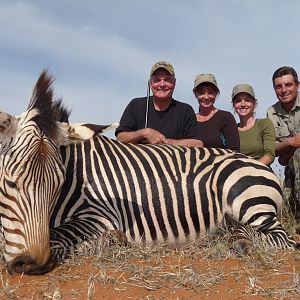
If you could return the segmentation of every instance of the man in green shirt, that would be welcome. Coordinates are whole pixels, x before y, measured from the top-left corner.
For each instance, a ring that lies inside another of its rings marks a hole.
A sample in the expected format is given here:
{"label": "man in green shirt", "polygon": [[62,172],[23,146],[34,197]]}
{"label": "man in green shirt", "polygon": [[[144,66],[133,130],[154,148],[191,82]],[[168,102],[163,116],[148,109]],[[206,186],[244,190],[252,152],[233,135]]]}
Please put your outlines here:
{"label": "man in green shirt", "polygon": [[291,209],[297,221],[300,221],[300,139],[300,101],[298,76],[295,70],[291,67],[281,67],[275,71],[272,78],[274,90],[279,101],[269,108],[268,107],[267,116],[274,123],[276,139],[277,142],[275,148],[276,154],[279,158],[279,163],[285,166],[285,171],[284,190],[289,202]]}

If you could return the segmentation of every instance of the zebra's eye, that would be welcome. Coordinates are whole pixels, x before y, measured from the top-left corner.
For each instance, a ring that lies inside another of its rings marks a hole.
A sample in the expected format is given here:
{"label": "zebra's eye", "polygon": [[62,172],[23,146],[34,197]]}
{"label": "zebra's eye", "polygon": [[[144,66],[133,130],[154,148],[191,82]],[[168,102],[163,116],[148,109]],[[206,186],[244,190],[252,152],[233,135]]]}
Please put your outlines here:
{"label": "zebra's eye", "polygon": [[11,188],[16,189],[17,187],[16,183],[12,181],[6,179],[5,181],[7,185]]}

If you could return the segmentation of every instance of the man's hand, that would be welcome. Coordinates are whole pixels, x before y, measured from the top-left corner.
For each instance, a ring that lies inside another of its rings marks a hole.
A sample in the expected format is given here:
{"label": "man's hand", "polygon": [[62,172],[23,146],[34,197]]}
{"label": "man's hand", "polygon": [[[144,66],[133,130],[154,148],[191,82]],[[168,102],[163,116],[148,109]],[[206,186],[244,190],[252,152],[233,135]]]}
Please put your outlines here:
{"label": "man's hand", "polygon": [[286,139],[286,143],[290,146],[296,148],[300,148],[300,133],[297,133],[297,134],[293,136]]}
{"label": "man's hand", "polygon": [[146,144],[164,144],[165,142],[165,136],[158,131],[150,128],[144,128],[146,129],[141,129],[143,130],[143,134],[142,134],[144,138],[141,141],[141,143]]}
{"label": "man's hand", "polygon": [[149,128],[146,128],[131,132],[122,132],[118,134],[117,139],[119,141],[127,143],[132,143],[137,144],[135,143],[150,144],[158,144],[179,145],[184,146],[203,147],[203,142],[199,140],[195,139],[172,139],[166,138],[163,134],[158,131],[154,129]]}
{"label": "man's hand", "polygon": [[171,139],[165,138],[164,143],[170,145],[186,146],[195,147],[204,147],[203,141],[195,139],[188,138],[190,139],[181,139],[175,140],[177,139]]}
{"label": "man's hand", "polygon": [[285,165],[287,162],[293,155],[296,150],[296,149],[300,148],[300,133],[299,133],[295,135],[287,138],[283,141],[278,143],[276,143],[275,148],[276,156],[282,157],[283,158],[279,160],[281,160],[283,165]]}
{"label": "man's hand", "polygon": [[117,140],[126,143],[131,143],[138,144],[136,143],[151,144],[163,144],[164,138],[166,137],[156,130],[149,128],[145,128],[136,131],[128,132],[120,132],[117,137]]}

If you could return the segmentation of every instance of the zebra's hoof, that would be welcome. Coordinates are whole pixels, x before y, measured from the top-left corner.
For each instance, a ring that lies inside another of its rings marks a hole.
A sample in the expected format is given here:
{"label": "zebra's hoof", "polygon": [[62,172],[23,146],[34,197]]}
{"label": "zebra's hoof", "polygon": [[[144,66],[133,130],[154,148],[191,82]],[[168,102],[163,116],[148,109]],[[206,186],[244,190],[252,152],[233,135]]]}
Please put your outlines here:
{"label": "zebra's hoof", "polygon": [[232,246],[231,250],[234,251],[232,252],[238,256],[243,256],[248,255],[253,245],[252,244],[248,239],[239,239],[232,242]]}

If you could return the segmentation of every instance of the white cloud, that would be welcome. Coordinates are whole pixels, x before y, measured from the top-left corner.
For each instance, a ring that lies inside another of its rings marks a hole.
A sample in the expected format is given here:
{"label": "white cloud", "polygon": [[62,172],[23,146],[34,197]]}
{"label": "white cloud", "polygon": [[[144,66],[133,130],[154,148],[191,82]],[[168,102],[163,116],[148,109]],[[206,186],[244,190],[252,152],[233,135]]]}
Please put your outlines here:
{"label": "white cloud", "polygon": [[259,100],[258,116],[264,116],[266,108],[276,101],[271,84],[271,76],[274,70],[283,65],[292,65],[300,72],[298,56],[299,43],[298,38],[298,14],[300,2],[291,0],[284,2],[277,0],[239,0],[183,1],[175,0],[146,2],[137,0],[121,1],[114,0],[90,1],[29,1],[0,1],[0,107],[18,113],[26,107],[31,89],[41,70],[47,66],[56,78],[55,90],[73,110],[71,118],[81,121],[89,120],[103,122],[116,122],[131,97],[146,95],[146,84],[150,67],[156,60],[165,59],[174,64],[177,77],[176,97],[191,104],[197,110],[197,103],[192,93],[193,80],[197,73],[208,72],[215,73],[221,89],[221,94],[216,104],[221,108],[231,110],[230,95],[232,87],[238,82],[248,82],[254,86]]}

